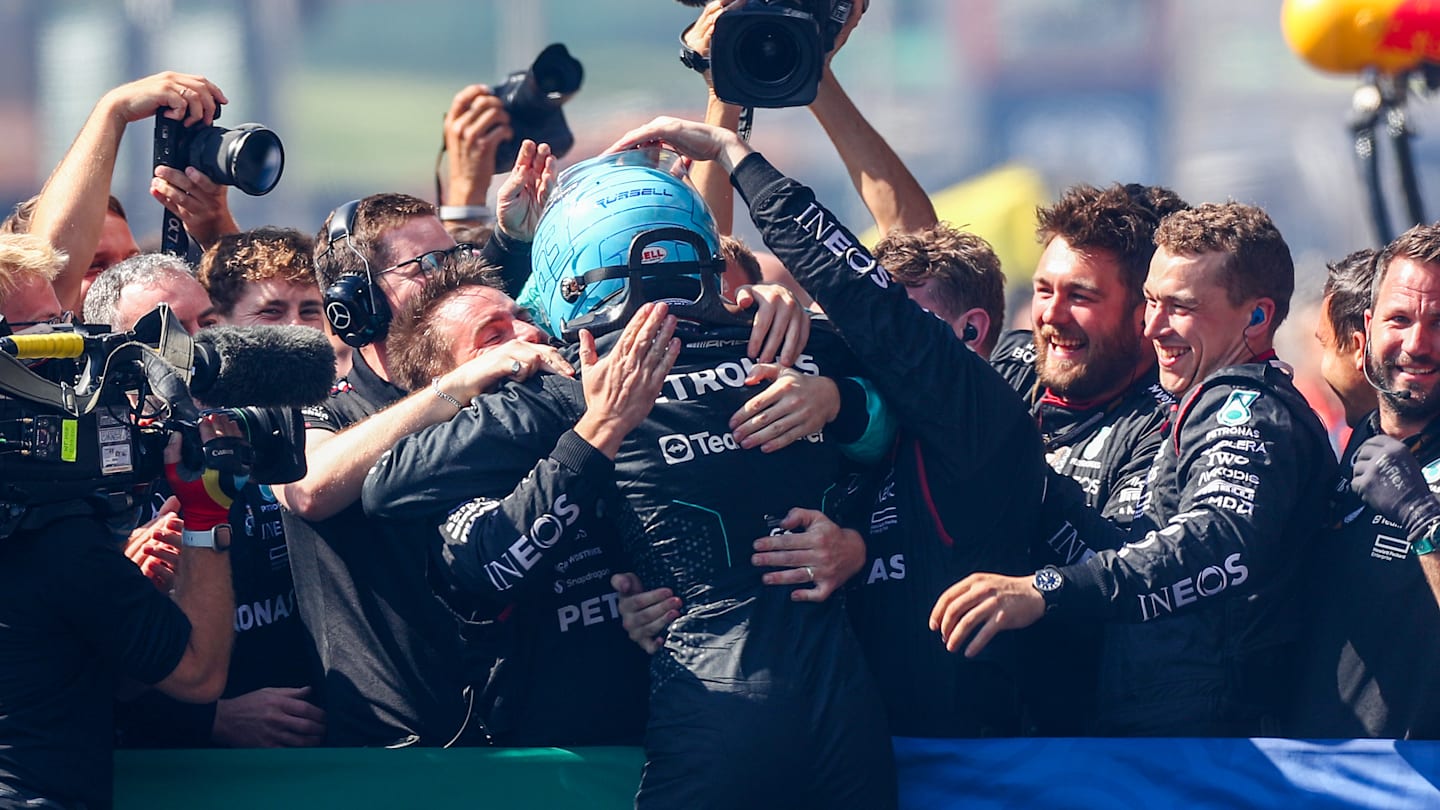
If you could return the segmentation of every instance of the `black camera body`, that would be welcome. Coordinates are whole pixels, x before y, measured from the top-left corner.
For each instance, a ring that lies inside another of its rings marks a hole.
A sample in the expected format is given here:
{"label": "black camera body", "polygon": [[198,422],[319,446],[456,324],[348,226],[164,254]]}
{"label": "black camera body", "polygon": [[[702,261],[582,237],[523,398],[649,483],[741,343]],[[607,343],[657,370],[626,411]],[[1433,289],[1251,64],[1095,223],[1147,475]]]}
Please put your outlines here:
{"label": "black camera body", "polygon": [[[146,496],[149,485],[164,472],[164,452],[173,432],[181,435],[181,464],[199,470],[204,458],[197,425],[199,414],[184,381],[190,371],[177,368],[170,330],[184,331],[162,304],[160,338],[153,341],[138,340],[135,333],[97,332],[83,324],[55,332],[83,349],[32,365],[22,361],[21,336],[0,340],[0,540],[21,529],[39,528],[55,518],[79,514],[110,518],[129,514]],[[218,408],[242,426],[253,450],[246,457],[249,478],[258,483],[287,483],[305,476],[303,423],[297,408]]]}
{"label": "black camera body", "polygon": [[556,157],[563,157],[574,145],[574,138],[563,115],[562,106],[581,86],[584,76],[583,65],[571,56],[563,44],[555,43],[546,47],[527,70],[512,72],[494,91],[509,116],[514,137],[497,148],[495,166],[496,172],[508,172],[513,166],[523,139],[548,144]]}
{"label": "black camera body", "polygon": [[836,38],[850,16],[854,0],[750,0],[743,7],[727,11],[716,18],[711,41],[711,76],[716,96],[725,102],[747,107],[779,108],[809,105],[816,96],[826,54],[833,50]]}
{"label": "black camera body", "polygon": [[[199,123],[186,127],[181,122],[164,116],[168,109],[156,112],[153,155],[153,166],[167,166],[182,171],[192,165],[217,184],[233,186],[254,197],[269,193],[278,183],[284,168],[284,150],[279,138],[274,132],[259,124],[247,123],[232,129]],[[219,108],[213,118],[219,120]]]}

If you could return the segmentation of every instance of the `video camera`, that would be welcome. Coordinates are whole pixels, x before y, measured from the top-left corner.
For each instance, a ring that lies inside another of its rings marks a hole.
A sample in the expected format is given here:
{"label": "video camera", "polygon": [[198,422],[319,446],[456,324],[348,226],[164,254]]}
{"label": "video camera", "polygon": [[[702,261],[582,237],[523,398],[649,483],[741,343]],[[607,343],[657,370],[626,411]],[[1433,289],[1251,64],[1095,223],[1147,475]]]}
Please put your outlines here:
{"label": "video camera", "polygon": [[[51,333],[11,335],[0,325],[0,452],[0,538],[69,515],[117,516],[135,507],[164,468],[163,454],[172,432],[181,435],[181,465],[197,471],[205,461],[197,426],[202,414],[216,412],[231,416],[244,430],[252,451],[234,456],[245,468],[230,469],[260,483],[287,483],[305,476],[303,425],[296,406],[320,401],[328,392],[335,359],[322,332],[306,327],[217,328],[203,331],[193,340],[163,303],[128,332],[101,332],[88,325],[60,325]],[[201,412],[191,393],[205,401],[228,406]]]}
{"label": "video camera", "polygon": [[495,168],[497,172],[508,172],[515,162],[521,142],[525,139],[548,144],[556,157],[562,157],[574,146],[574,137],[567,125],[561,107],[581,86],[584,75],[583,66],[571,56],[563,44],[555,43],[546,47],[527,70],[512,72],[494,91],[510,118],[513,137],[497,149]]}
{"label": "video camera", "polygon": [[853,0],[750,0],[743,7],[727,11],[716,18],[711,41],[711,76],[716,97],[728,103],[748,107],[778,108],[808,105],[815,99],[826,54],[833,50],[836,38],[849,18],[854,4]]}

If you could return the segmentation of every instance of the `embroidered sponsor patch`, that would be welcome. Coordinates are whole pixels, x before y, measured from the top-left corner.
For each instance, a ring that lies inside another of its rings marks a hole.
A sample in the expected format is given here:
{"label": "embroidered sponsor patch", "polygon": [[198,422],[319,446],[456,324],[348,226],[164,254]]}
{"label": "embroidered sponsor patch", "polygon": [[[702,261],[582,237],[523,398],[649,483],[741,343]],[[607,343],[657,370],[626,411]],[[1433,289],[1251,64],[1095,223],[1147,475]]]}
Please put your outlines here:
{"label": "embroidered sponsor patch", "polygon": [[1248,423],[1252,416],[1251,405],[1261,396],[1258,391],[1240,389],[1233,391],[1228,398],[1217,418],[1220,424],[1228,426],[1236,426]]}

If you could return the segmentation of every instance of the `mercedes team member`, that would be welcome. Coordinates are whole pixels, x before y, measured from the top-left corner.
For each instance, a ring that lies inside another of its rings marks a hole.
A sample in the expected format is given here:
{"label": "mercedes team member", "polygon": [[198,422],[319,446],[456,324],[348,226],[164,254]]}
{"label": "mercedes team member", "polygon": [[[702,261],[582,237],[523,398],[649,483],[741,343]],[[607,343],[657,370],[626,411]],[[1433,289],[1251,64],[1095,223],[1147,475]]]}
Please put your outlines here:
{"label": "mercedes team member", "polygon": [[[1037,210],[1037,232],[1044,249],[1033,276],[1032,329],[1006,333],[991,358],[992,365],[1028,400],[1050,465],[1044,526],[1032,550],[1035,566],[1075,564],[1092,555],[1062,507],[1065,503],[1094,507],[1116,526],[1129,527],[1150,466],[1161,445],[1161,429],[1174,398],[1159,384],[1155,355],[1144,339],[1144,280],[1155,249],[1153,235],[1164,215],[1189,206],[1167,188],[1118,184],[1102,189],[1083,184],[1068,188],[1054,204]],[[1030,715],[1036,733],[1073,737],[1093,731],[1101,635],[1099,626],[1052,622],[1035,626],[1031,652],[1044,661],[1028,668]]]}
{"label": "mercedes team member", "polygon": [[1096,513],[1075,509],[1080,536],[1097,554],[1072,565],[1045,568],[1030,577],[975,574],[948,590],[935,605],[930,622],[952,650],[978,655],[1000,631],[1027,627],[1048,614],[1105,623],[1098,729],[1102,734],[1158,736],[1261,736],[1274,733],[1295,682],[1294,667],[1300,624],[1298,597],[1301,564],[1321,520],[1334,467],[1326,433],[1271,348],[1275,329],[1288,312],[1294,272],[1288,246],[1265,212],[1250,205],[1207,204],[1168,215],[1155,232],[1156,251],[1147,278],[1145,335],[1155,344],[1161,385],[1178,399],[1128,535]]}
{"label": "mercedes team member", "polygon": [[[1435,554],[1440,529],[1440,393],[1432,371],[1440,357],[1440,336],[1432,318],[1440,299],[1440,225],[1416,225],[1385,247],[1374,263],[1373,298],[1364,314],[1364,330],[1357,335],[1364,378],[1378,395],[1378,408],[1358,423],[1345,451],[1331,517],[1335,523],[1312,542],[1306,581],[1307,640],[1303,669],[1296,689],[1292,733],[1305,737],[1440,739],[1440,686],[1433,675],[1440,662],[1440,555]],[[1337,335],[1342,346],[1355,346],[1347,333]]]}
{"label": "mercedes team member", "polygon": [[[793,506],[820,507],[838,474],[839,428],[770,454],[741,448],[729,432],[729,420],[750,395],[745,382],[754,363],[745,356],[752,327],[720,308],[718,241],[710,215],[695,190],[671,172],[676,162],[645,151],[579,163],[565,174],[536,232],[534,274],[521,297],[555,333],[572,335],[583,326],[600,331],[599,348],[624,354],[640,321],[655,321],[665,310],[639,305],[651,299],[667,300],[681,317],[679,361],[651,394],[644,420],[605,419],[585,408],[592,386],[621,383],[545,376],[480,399],[449,423],[403,441],[377,463],[366,482],[365,501],[396,516],[446,500],[455,507],[443,527],[442,571],[454,588],[480,592],[516,589],[572,552],[589,532],[614,525],[644,582],[666,585],[685,599],[685,611],[670,629],[664,649],[652,659],[647,761],[637,807],[726,807],[789,804],[866,808],[892,807],[896,802],[892,755],[883,716],[839,601],[796,603],[787,588],[766,587],[750,559],[750,540],[775,526]],[[795,367],[808,373],[844,374],[847,358],[833,334],[816,329]],[[596,341],[581,333],[581,352],[587,372],[597,351]],[[504,481],[515,491],[500,498],[483,490]],[[658,330],[645,323],[641,342]]]}
{"label": "mercedes team member", "polygon": [[914,736],[979,736],[1017,733],[1020,727],[1018,639],[1011,639],[976,661],[949,656],[926,628],[929,607],[942,590],[972,572],[994,568],[1018,573],[1028,568],[1028,549],[1041,497],[1044,470],[1038,436],[1019,398],[982,358],[958,341],[950,325],[925,313],[807,188],[780,174],[732,132],[692,122],[663,118],[627,134],[612,150],[658,140],[697,160],[719,160],[744,198],[766,243],[824,309],[855,354],[864,372],[896,414],[900,429],[889,477],[881,487],[869,518],[868,555],[885,563],[861,594],[855,619],[894,728]]}

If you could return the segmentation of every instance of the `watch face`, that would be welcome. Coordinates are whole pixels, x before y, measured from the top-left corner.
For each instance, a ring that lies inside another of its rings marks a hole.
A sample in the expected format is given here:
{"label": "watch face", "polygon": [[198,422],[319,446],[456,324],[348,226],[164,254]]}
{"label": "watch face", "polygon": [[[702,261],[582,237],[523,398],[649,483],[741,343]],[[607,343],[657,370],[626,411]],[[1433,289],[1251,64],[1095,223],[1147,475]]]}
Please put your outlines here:
{"label": "watch face", "polygon": [[1059,572],[1052,568],[1047,568],[1036,572],[1034,579],[1034,587],[1043,593],[1053,592],[1059,590],[1063,583],[1063,578]]}

